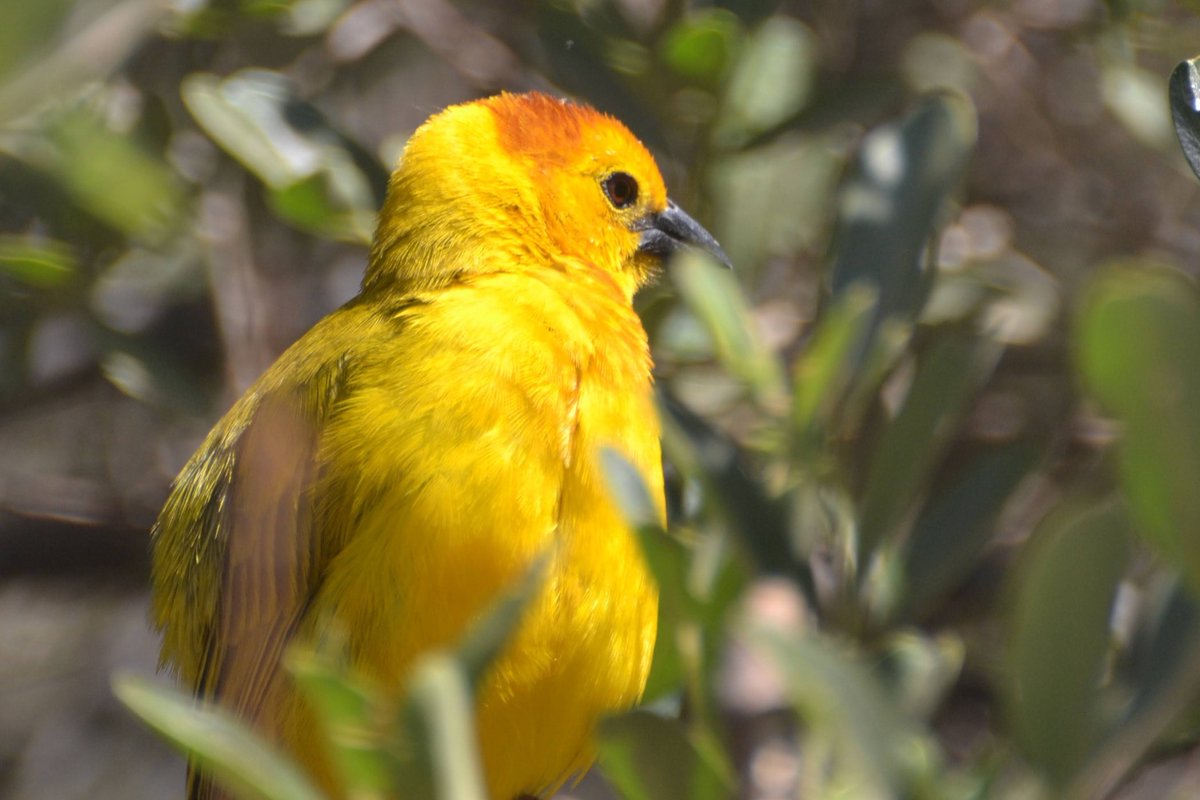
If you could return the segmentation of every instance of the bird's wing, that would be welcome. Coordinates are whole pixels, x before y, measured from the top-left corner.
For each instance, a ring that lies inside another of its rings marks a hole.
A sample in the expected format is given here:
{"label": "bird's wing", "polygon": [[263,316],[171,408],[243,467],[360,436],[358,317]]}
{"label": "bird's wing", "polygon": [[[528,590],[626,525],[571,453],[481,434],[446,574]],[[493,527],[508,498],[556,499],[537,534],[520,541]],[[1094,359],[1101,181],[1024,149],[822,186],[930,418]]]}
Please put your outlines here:
{"label": "bird's wing", "polygon": [[[214,701],[255,726],[265,737],[274,738],[272,711],[281,687],[280,662],[285,649],[321,579],[329,548],[315,536],[311,523],[313,491],[320,469],[318,450],[321,434],[352,370],[352,347],[339,339],[361,331],[352,309],[342,309],[303,338],[229,412],[182,471],[154,531],[154,615],[164,635],[162,658],[173,665],[201,698]],[[189,799],[204,800],[221,796],[211,782],[193,771],[189,777]]]}

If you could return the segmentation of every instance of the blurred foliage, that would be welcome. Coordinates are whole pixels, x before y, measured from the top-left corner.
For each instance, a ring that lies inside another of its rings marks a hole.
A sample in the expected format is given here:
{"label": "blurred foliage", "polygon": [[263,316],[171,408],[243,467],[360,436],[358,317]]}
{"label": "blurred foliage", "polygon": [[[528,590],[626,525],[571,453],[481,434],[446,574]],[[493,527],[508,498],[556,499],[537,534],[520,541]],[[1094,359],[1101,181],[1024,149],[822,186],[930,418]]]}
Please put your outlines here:
{"label": "blurred foliage", "polygon": [[[298,334],[354,292],[388,170],[409,132],[436,108],[496,90],[538,88],[576,95],[625,120],[658,154],[676,200],[708,221],[737,267],[732,274],[687,256],[638,301],[654,343],[671,492],[671,525],[660,530],[632,471],[610,458],[610,476],[662,587],[660,634],[645,708],[604,723],[600,765],[621,797],[1087,798],[1167,796],[1140,786],[1153,773],[1188,797],[1183,765],[1200,755],[1200,434],[1194,410],[1200,403],[1200,186],[1190,172],[1200,140],[1193,61],[1200,28],[1200,8],[1151,0],[1004,4],[907,0],[884,4],[646,0],[203,0],[162,4],[139,0],[12,1],[0,37],[0,509],[23,517],[145,529],[178,468],[215,417]],[[345,782],[357,797],[383,797],[397,782],[428,797],[479,797],[469,691],[515,621],[537,571],[453,652],[429,654],[398,713],[341,669],[334,653],[295,653],[292,668],[317,708]],[[167,737],[201,755],[248,797],[316,797],[304,776],[223,716],[136,681],[121,680],[120,697]]]}

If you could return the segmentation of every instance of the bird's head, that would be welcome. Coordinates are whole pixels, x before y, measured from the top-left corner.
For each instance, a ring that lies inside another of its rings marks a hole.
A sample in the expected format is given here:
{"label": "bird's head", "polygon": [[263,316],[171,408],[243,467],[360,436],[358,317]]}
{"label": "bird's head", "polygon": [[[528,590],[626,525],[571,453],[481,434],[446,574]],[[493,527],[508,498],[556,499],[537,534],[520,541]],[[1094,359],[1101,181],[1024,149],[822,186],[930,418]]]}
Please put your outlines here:
{"label": "bird's head", "polygon": [[729,262],[712,235],[668,199],[662,176],[650,153],[622,123],[589,107],[536,93],[518,95],[504,94],[452,107],[431,118],[414,133],[391,180],[364,286],[391,283],[430,285],[466,274],[496,270],[560,268],[573,263],[604,271],[626,294],[632,295],[674,250],[689,246],[706,250],[724,264]]}

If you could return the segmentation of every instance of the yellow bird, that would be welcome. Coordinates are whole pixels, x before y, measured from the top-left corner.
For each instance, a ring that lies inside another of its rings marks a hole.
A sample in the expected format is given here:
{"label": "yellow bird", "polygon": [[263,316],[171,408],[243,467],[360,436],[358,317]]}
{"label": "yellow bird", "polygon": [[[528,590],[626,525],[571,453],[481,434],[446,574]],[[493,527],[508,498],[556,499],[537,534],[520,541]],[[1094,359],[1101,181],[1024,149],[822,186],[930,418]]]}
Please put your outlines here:
{"label": "yellow bird", "polygon": [[[545,583],[478,691],[478,738],[489,795],[496,800],[545,796],[592,762],[594,726],[601,715],[635,704],[644,688],[656,634],[657,591],[633,537],[610,496],[598,462],[599,447],[613,447],[637,467],[662,510],[662,477],[649,348],[631,299],[672,251],[694,245],[728,263],[714,238],[668,199],[660,172],[648,151],[621,123],[587,106],[535,94],[505,94],[448,108],[416,130],[391,178],[360,294],[317,324],[279,358],[218,423],[179,475],[153,532],[153,616],[163,635],[162,656],[198,694],[235,712],[301,761],[334,796],[340,792],[308,711],[279,664],[289,641],[315,638],[328,623],[345,632],[351,667],[390,693],[400,694],[415,656],[452,643],[542,552],[553,552]],[[222,796],[209,779],[194,773],[188,782],[191,799]]]}

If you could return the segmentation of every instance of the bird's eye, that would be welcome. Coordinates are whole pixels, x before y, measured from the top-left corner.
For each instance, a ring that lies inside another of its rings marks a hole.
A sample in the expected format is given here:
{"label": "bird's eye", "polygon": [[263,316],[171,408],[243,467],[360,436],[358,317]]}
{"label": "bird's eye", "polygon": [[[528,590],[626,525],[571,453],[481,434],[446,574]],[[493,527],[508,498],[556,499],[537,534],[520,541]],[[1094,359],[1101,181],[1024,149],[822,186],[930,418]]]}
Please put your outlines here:
{"label": "bird's eye", "polygon": [[602,184],[605,195],[613,206],[618,209],[626,208],[636,202],[638,194],[638,185],[635,179],[627,173],[621,172],[614,172],[603,179]]}

